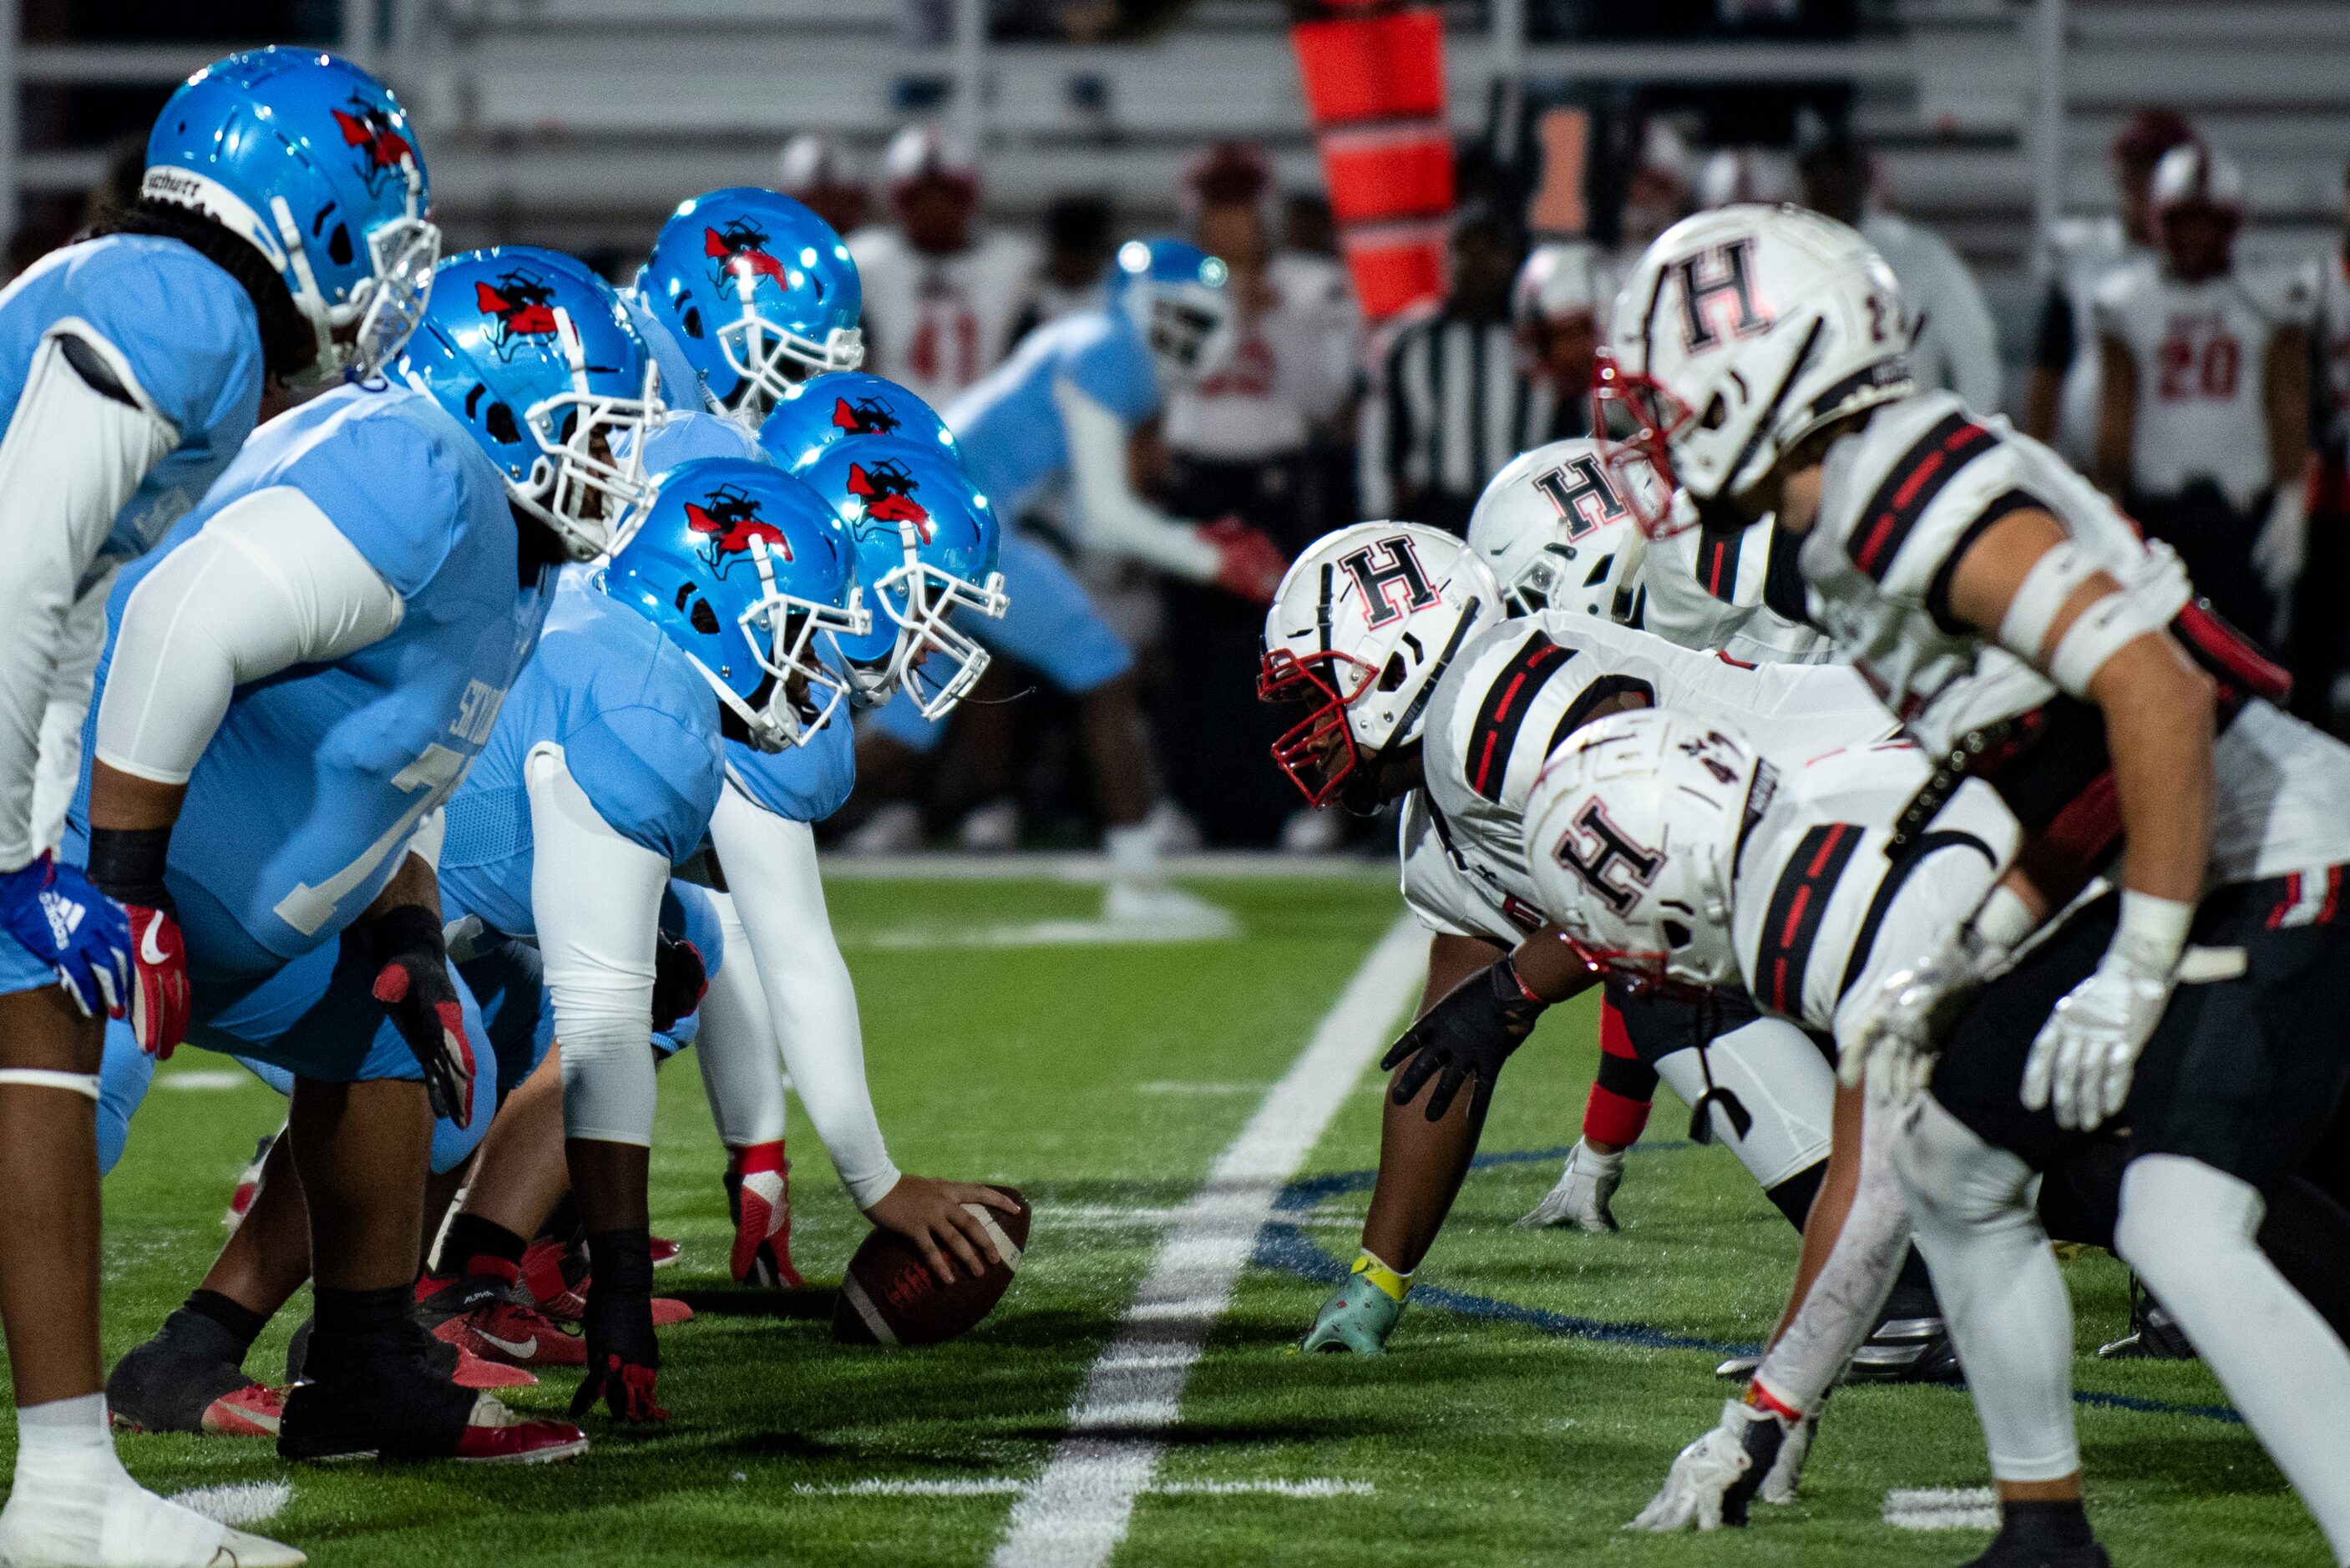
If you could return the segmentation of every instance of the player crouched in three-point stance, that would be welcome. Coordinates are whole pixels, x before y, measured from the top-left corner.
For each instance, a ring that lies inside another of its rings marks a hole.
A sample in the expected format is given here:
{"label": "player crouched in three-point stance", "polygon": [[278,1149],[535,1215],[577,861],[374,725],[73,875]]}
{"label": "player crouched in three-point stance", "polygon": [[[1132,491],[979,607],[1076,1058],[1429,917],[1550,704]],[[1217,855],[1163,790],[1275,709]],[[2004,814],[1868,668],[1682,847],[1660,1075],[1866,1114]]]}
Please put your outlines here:
{"label": "player crouched in three-point stance", "polygon": [[[516,1419],[494,1400],[455,1386],[432,1364],[411,1306],[433,1112],[470,1126],[490,1115],[481,1059],[489,1048],[473,999],[448,964],[429,845],[413,843],[489,738],[502,701],[537,640],[561,559],[602,552],[644,493],[639,471],[614,457],[658,410],[654,374],[611,289],[575,260],[543,251],[507,248],[446,263],[421,326],[390,377],[342,387],[267,426],[160,551],[127,572],[109,605],[112,628],[71,829],[86,841],[91,874],[155,933],[139,955],[140,986],[170,1010],[154,1033],[281,1067],[295,1075],[288,1137],[307,1212],[317,1324],[301,1383],[286,1399],[277,1445],[287,1458],[441,1457],[507,1461],[564,1457],[585,1445],[576,1427]],[[277,1300],[240,1303],[265,1318]]]}
{"label": "player crouched in three-point stance", "polygon": [[2342,1555],[2350,1556],[2350,1351],[2252,1242],[2267,1188],[2293,1171],[2334,1117],[2350,1056],[2339,1022],[2350,1006],[2350,939],[2331,893],[2350,854],[2350,753],[2278,711],[2279,676],[2200,605],[2178,564],[2045,449],[1944,394],[1918,394],[1903,357],[1906,317],[1888,269],[1853,230],[1793,209],[1741,205],[1700,215],[1659,237],[1619,298],[1599,393],[1627,405],[1635,442],[1710,532],[1742,529],[1767,512],[1804,543],[1799,563],[1825,631],[1884,695],[1937,769],[1896,830],[1906,838],[1968,776],[1991,783],[2024,828],[2018,877],[1861,1021],[1846,1059],[1929,1048],[1944,1004],[1995,968],[2030,928],[2103,867],[2117,866],[2120,898],[2090,906],[2049,940],[2102,947],[2092,969],[2037,1026],[1997,1033],[1942,1059],[1895,1153],[1986,1435],[2004,1521],[1982,1564],[2073,1567],[2104,1563],[2083,1511],[2068,1392],[2071,1325],[2063,1284],[2028,1198],[2031,1179],[2126,1106],[2135,1157],[2122,1180],[2116,1248],[2172,1311]]}
{"label": "player crouched in three-point stance", "polygon": [[[1666,995],[1738,986],[1774,1016],[1845,1041],[1889,977],[1905,972],[1975,910],[2010,864],[2019,832],[1990,787],[1969,780],[1897,844],[1895,827],[1932,772],[1916,747],[1893,742],[1815,753],[1766,755],[1730,721],[1669,708],[1616,715],[1575,732],[1541,768],[1523,816],[1523,843],[1538,909],[1608,974],[1643,992]],[[1854,1153],[1856,1197],[1829,1249],[1800,1275],[1789,1309],[1744,1397],[1726,1403],[1721,1426],[1686,1451],[1638,1527],[1657,1530],[1742,1524],[1751,1500],[1791,1501],[1822,1403],[1866,1336],[1898,1271],[1911,1227],[1892,1166],[1894,1106],[1878,1096],[1838,1121],[1838,1154]]]}
{"label": "player crouched in three-point stance", "polygon": [[[1383,1126],[1380,1173],[1355,1271],[1317,1315],[1308,1349],[1379,1350],[1466,1170],[1495,1075],[1546,1005],[1575,993],[1596,979],[1536,915],[1518,836],[1524,794],[1549,748],[1594,719],[1627,708],[1670,702],[1776,728],[1811,752],[1883,738],[1890,720],[1849,670],[1795,667],[1742,668],[1566,608],[1505,619],[1492,579],[1457,539],[1414,524],[1363,524],[1322,540],[1294,566],[1268,618],[1263,696],[1314,701],[1315,711],[1281,739],[1275,755],[1310,798],[1366,805],[1406,797],[1401,846],[1406,898],[1434,932],[1425,1012],[1387,1061],[1403,1063]],[[1734,988],[1700,1006],[1618,989],[1618,999],[1654,1064],[1697,1108],[1700,1130],[1722,1137],[1794,1223],[1832,1240],[1850,1184],[1826,1165],[1835,1085],[1826,1055],[1797,1027],[1762,1017]],[[1420,1116],[1409,1112],[1438,1071],[1444,1075]],[[1455,1115],[1455,1090],[1467,1078],[1476,1089]],[[1825,1180],[1836,1201],[1814,1203]]]}
{"label": "player crouched in three-point stance", "polygon": [[[173,95],[151,137],[140,200],[99,222],[98,236],[52,253],[21,275],[0,299],[0,374],[8,431],[0,451],[7,569],[0,575],[0,619],[9,649],[0,673],[0,1147],[16,1210],[0,1283],[19,1426],[15,1486],[0,1520],[0,1557],[62,1563],[294,1563],[302,1554],[168,1504],[133,1483],[113,1455],[99,1380],[99,1191],[90,1114],[79,1098],[98,1096],[101,1011],[133,1009],[148,1046],[166,1049],[171,998],[146,993],[132,955],[158,952],[170,929],[147,909],[133,927],[82,871],[51,859],[47,825],[30,817],[45,716],[83,701],[114,571],[152,547],[236,454],[261,412],[283,402],[286,383],[376,372],[413,327],[438,248],[423,169],[399,102],[368,74],[317,51],[265,49],[234,57],[199,73]],[[71,778],[72,760],[52,755],[45,771]]]}

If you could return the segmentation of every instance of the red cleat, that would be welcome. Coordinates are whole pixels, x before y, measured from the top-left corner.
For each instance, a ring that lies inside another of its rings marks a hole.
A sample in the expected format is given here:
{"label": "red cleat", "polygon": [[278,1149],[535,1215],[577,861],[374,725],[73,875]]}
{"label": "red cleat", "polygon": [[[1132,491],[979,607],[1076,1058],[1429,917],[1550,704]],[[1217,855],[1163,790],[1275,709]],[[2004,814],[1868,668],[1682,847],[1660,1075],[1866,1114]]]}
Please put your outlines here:
{"label": "red cleat", "polygon": [[538,1381],[536,1376],[522,1367],[490,1360],[476,1355],[461,1345],[455,1347],[458,1359],[452,1379],[458,1386],[477,1390],[486,1390],[535,1386]]}
{"label": "red cleat", "polygon": [[233,1231],[240,1225],[257,1197],[261,1186],[263,1168],[276,1134],[270,1134],[258,1140],[253,1159],[241,1173],[234,1189],[222,1221],[224,1228]]}
{"label": "red cleat", "polygon": [[674,1240],[654,1237],[650,1241],[650,1261],[653,1267],[658,1268],[676,1263],[681,1254],[681,1245]]}
{"label": "red cleat", "polygon": [[512,1285],[483,1274],[452,1281],[428,1275],[419,1284],[418,1315],[435,1338],[484,1360],[511,1366],[586,1366],[585,1342],[564,1324],[521,1299]]}
{"label": "red cleat", "polygon": [[284,1389],[273,1388],[256,1382],[216,1397],[206,1406],[201,1417],[202,1430],[208,1435],[232,1437],[276,1437],[282,1417],[286,1395]]}
{"label": "red cleat", "polygon": [[652,1323],[657,1328],[691,1321],[694,1315],[692,1309],[683,1301],[672,1298],[652,1297],[650,1303]]}
{"label": "red cleat", "polygon": [[799,1287],[805,1283],[790,1255],[789,1168],[782,1140],[734,1151],[724,1179],[737,1223],[729,1270],[738,1282],[765,1287]]}
{"label": "red cleat", "polygon": [[480,1395],[452,1457],[461,1461],[485,1464],[528,1464],[554,1462],[574,1458],[585,1452],[589,1445],[584,1430],[567,1421],[528,1417],[514,1411],[488,1394]]}

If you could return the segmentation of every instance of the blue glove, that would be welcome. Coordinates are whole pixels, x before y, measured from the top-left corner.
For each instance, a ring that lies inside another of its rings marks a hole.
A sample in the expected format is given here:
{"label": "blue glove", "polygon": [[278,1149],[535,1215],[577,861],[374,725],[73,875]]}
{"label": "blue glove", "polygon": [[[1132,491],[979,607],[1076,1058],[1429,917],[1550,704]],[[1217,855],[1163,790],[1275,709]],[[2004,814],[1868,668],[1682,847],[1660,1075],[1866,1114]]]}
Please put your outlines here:
{"label": "blue glove", "polygon": [[133,950],[128,918],[120,906],[97,890],[78,867],[58,864],[46,853],[14,872],[0,873],[0,925],[33,955],[55,965],[60,981],[85,1016],[121,1016],[130,992]]}

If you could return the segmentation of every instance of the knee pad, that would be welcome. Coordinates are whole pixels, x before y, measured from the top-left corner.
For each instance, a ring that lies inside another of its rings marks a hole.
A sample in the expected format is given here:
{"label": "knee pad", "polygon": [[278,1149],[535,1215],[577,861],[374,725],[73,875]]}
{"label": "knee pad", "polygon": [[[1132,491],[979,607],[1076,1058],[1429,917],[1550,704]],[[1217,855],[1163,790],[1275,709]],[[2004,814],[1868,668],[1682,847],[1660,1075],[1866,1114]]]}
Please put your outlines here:
{"label": "knee pad", "polygon": [[2034,1174],[2019,1156],[1988,1143],[1928,1095],[1896,1122],[1891,1158],[1916,1217],[1962,1224],[1980,1223],[2018,1212],[2031,1214],[2029,1194]]}
{"label": "knee pad", "polygon": [[1773,1188],[1825,1158],[1830,1144],[1835,1084],[1834,1072],[1810,1038],[1794,1026],[1779,1019],[1758,1019],[1715,1039],[1705,1049],[1705,1061],[1694,1047],[1669,1053],[1655,1063],[1657,1072],[1685,1102],[1694,1105],[1705,1094],[1708,1071],[1715,1089],[1734,1094],[1752,1119],[1745,1133],[1740,1136],[1718,1103],[1711,1113],[1711,1131],[1731,1147],[1761,1187]]}

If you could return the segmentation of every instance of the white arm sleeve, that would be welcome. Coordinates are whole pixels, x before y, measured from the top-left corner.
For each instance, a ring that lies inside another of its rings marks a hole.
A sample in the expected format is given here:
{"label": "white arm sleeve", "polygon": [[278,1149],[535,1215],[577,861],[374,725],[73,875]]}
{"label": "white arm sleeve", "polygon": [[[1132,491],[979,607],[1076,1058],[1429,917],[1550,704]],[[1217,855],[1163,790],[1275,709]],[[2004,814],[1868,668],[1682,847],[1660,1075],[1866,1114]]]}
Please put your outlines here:
{"label": "white arm sleeve", "polygon": [[405,611],[402,598],[307,496],[290,486],[257,491],[226,506],[159,564],[132,593],[124,609],[96,732],[98,758],[117,770],[161,784],[185,784],[227,710],[234,688],[298,664],[327,661],[371,644],[398,628]]}
{"label": "white arm sleeve", "polygon": [[36,853],[59,846],[71,799],[78,788],[85,722],[91,697],[94,670],[105,641],[107,601],[120,567],[105,570],[87,587],[71,610],[41,732],[38,765],[32,797],[32,837]]}
{"label": "white arm sleeve", "polygon": [[[832,933],[820,880],[812,829],[757,805],[729,782],[712,822],[712,839],[733,891],[733,907],[749,938],[747,963],[730,952],[721,973],[752,965],[771,1012],[773,1039],[820,1140],[855,1201],[863,1210],[886,1196],[901,1174],[889,1158],[868,1092],[854,984]],[[713,1020],[706,1015],[697,1048],[706,1050]]]}
{"label": "white arm sleeve", "polygon": [[665,857],[624,837],[604,820],[567,770],[560,747],[535,749],[525,767],[534,843],[532,898],[546,983],[552,998],[564,1085],[566,1137],[650,1147],[658,1101],[650,1023],[660,903],[671,872]]}
{"label": "white arm sleeve", "polygon": [[[63,323],[38,345],[0,451],[0,870],[14,870],[40,850],[32,821],[43,725],[59,687],[78,679],[86,695],[89,663],[77,650],[92,638],[91,621],[73,614],[84,581],[120,512],[151,468],[178,444],[178,432],[147,400],[119,356],[88,333],[75,333],[78,353],[96,356],[122,398],[99,390],[67,358]],[[102,638],[102,612],[94,624]]]}
{"label": "white arm sleeve", "polygon": [[1132,557],[1184,579],[1204,582],[1214,578],[1221,554],[1192,524],[1170,517],[1133,493],[1128,468],[1128,431],[1119,417],[1066,379],[1056,379],[1052,391],[1066,433],[1070,472],[1084,543],[1095,549]]}

